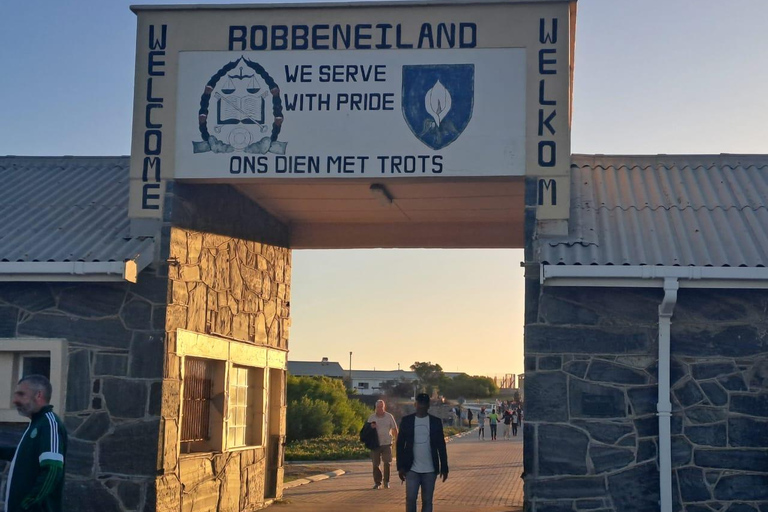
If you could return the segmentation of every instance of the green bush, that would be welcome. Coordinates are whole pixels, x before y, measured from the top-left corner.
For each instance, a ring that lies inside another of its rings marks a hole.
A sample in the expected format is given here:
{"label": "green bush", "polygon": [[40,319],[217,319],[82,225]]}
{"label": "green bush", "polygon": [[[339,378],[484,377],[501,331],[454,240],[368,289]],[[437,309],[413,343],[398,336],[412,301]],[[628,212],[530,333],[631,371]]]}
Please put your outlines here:
{"label": "green bush", "polygon": [[287,414],[287,438],[290,440],[315,438],[332,434],[334,430],[334,420],[333,416],[330,412],[328,403],[321,400],[314,400],[307,397],[303,397],[299,400],[288,403]]}
{"label": "green bush", "polygon": [[349,399],[342,381],[325,377],[289,376],[287,382],[288,409],[287,414],[287,437],[289,441],[315,438],[332,434],[356,435],[371,411],[366,405],[357,400]]}

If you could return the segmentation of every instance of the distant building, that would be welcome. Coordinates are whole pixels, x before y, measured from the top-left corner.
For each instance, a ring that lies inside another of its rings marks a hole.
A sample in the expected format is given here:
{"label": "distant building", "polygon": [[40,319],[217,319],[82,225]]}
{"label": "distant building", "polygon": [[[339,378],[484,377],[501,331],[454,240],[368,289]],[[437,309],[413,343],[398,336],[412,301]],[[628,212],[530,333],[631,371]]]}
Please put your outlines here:
{"label": "distant building", "polygon": [[335,378],[343,378],[348,375],[348,371],[345,372],[338,362],[329,362],[325,356],[320,362],[310,361],[288,361],[287,368],[289,374],[295,376],[323,376]]}

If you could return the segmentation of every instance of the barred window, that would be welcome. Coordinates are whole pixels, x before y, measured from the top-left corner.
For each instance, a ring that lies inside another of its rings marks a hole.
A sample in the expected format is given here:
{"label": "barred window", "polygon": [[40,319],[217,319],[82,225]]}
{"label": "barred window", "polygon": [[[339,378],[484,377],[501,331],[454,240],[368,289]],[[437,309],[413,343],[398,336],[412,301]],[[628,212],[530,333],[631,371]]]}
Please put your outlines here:
{"label": "barred window", "polygon": [[188,357],[185,361],[185,373],[183,407],[183,417],[181,437],[181,443],[200,441],[208,441],[210,437],[210,412],[213,384],[213,361]]}

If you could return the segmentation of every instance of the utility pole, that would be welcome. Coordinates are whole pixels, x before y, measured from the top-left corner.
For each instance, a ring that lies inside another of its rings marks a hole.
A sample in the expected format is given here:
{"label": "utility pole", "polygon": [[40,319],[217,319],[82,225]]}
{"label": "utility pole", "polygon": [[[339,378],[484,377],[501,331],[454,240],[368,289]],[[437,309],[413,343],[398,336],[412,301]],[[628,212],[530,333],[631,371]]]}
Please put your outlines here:
{"label": "utility pole", "polygon": [[350,351],[349,354],[349,382],[350,390],[353,389],[352,372],[352,351]]}

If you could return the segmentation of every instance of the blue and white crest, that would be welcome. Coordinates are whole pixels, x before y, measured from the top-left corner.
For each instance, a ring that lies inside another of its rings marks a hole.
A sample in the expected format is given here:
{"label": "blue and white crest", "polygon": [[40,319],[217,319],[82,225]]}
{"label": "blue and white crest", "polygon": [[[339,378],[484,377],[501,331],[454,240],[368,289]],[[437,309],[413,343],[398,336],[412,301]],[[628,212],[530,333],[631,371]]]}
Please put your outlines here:
{"label": "blue and white crest", "polygon": [[472,115],[474,99],[474,64],[447,64],[443,65],[403,65],[402,104],[403,115],[410,129],[417,138],[430,148],[437,150],[444,148],[456,140],[469,124]]}

